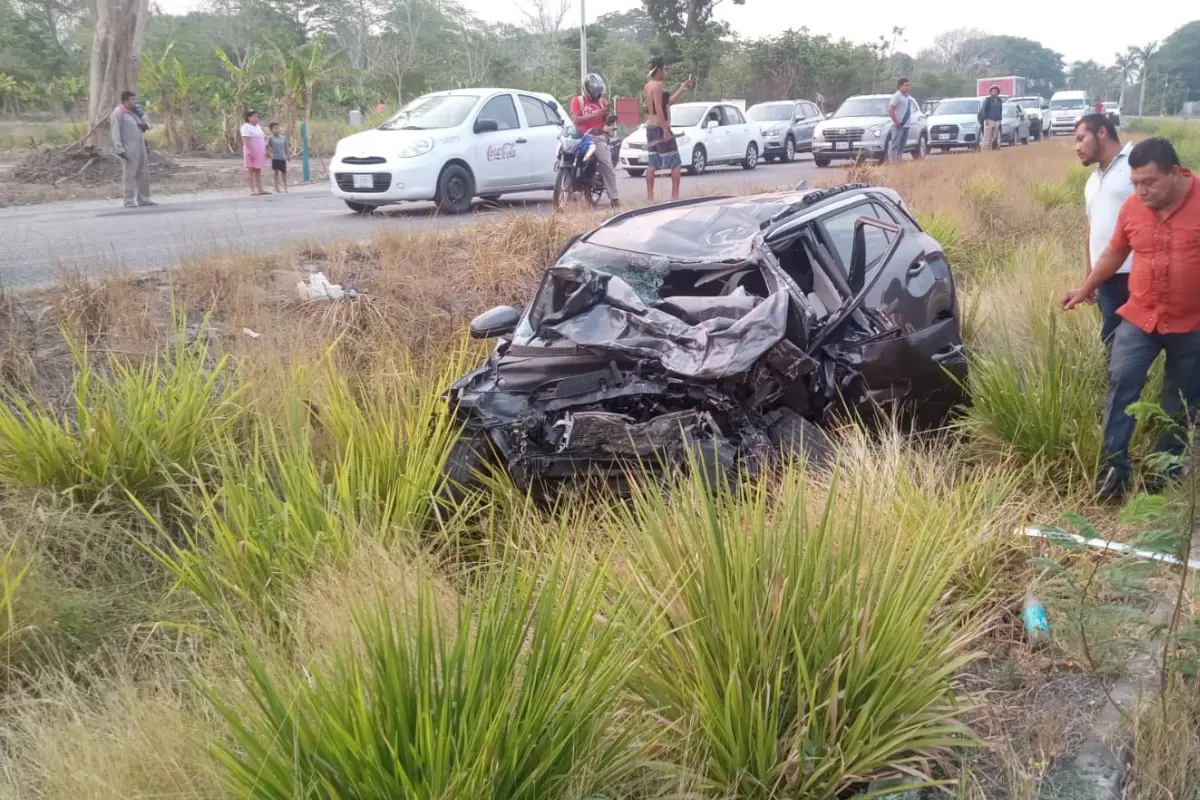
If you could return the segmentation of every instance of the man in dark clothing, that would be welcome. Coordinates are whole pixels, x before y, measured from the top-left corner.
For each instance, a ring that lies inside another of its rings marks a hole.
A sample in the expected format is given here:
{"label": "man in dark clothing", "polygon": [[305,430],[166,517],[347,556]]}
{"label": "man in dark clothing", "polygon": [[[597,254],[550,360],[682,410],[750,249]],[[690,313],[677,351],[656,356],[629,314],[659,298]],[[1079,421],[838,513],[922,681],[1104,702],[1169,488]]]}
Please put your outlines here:
{"label": "man in dark clothing", "polygon": [[1000,97],[999,87],[993,85],[989,91],[989,96],[982,101],[978,117],[982,130],[982,137],[981,144],[983,148],[992,149],[999,149],[1001,134],[1001,122],[1003,115],[1003,102]]}

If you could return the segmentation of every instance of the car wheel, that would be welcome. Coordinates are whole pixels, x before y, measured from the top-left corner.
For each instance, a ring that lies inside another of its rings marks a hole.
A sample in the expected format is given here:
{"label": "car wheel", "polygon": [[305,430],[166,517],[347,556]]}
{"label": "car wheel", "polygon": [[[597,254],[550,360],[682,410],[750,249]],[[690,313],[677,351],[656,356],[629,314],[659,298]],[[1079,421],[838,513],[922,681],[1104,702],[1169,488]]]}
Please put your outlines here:
{"label": "car wheel", "polygon": [[784,163],[790,163],[794,161],[796,149],[794,140],[792,137],[788,137],[785,142],[784,151],[782,159]]}
{"label": "car wheel", "polygon": [[829,166],[831,162],[829,158],[814,157],[814,161],[815,165],[819,168],[825,168]]}
{"label": "car wheel", "polygon": [[475,191],[474,181],[469,171],[464,167],[458,164],[450,164],[444,168],[438,182],[438,189],[435,201],[439,210],[449,214],[461,214],[470,210]]}
{"label": "car wheel", "polygon": [[706,151],[703,146],[698,145],[693,149],[692,159],[687,168],[688,175],[702,175],[706,170],[708,165]]}
{"label": "car wheel", "polygon": [[1030,142],[1030,137],[1027,135],[1026,137],[1022,138],[1021,143],[1023,145],[1028,145]]}
{"label": "car wheel", "polygon": [[632,178],[640,178],[644,176],[646,170],[638,169],[627,169],[626,171],[628,176]]}
{"label": "car wheel", "polygon": [[753,142],[748,145],[745,156],[742,162],[742,166],[744,170],[753,170],[757,167],[759,155],[757,145]]}
{"label": "car wheel", "polygon": [[344,200],[346,206],[353,212],[357,214],[368,214],[373,212],[378,207],[371,205],[348,200]]}
{"label": "car wheel", "polygon": [[913,159],[922,159],[928,154],[929,150],[928,140],[923,133],[918,140],[916,148],[913,152]]}
{"label": "car wheel", "polygon": [[822,467],[831,465],[835,459],[836,452],[833,444],[827,435],[813,423],[788,408],[779,408],[764,415],[768,437],[781,460],[802,456],[808,465]]}
{"label": "car wheel", "polygon": [[456,440],[446,457],[442,472],[443,481],[439,491],[439,498],[442,502],[456,505],[460,504],[473,492],[484,488],[483,473],[494,460],[494,454],[491,443],[484,432],[477,432],[472,435]]}

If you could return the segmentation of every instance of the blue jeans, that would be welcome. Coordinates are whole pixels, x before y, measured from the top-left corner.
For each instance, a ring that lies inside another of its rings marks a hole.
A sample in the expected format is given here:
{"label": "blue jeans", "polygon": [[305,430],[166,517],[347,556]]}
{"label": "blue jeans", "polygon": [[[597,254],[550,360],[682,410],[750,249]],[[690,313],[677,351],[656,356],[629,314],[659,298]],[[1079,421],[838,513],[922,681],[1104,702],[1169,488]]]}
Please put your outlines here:
{"label": "blue jeans", "polygon": [[1182,455],[1187,443],[1187,427],[1200,407],[1200,331],[1175,334],[1146,333],[1132,323],[1121,320],[1113,337],[1109,367],[1109,386],[1103,424],[1104,464],[1113,468],[1119,478],[1127,481],[1133,471],[1127,451],[1137,422],[1124,409],[1139,400],[1151,366],[1161,351],[1166,353],[1166,371],[1160,406],[1180,423],[1163,433],[1155,448],[1159,452]]}
{"label": "blue jeans", "polygon": [[887,147],[887,161],[901,161],[906,143],[908,131],[906,125],[898,128],[893,126]]}
{"label": "blue jeans", "polygon": [[1096,299],[1102,319],[1101,334],[1101,339],[1106,348],[1110,350],[1113,337],[1122,320],[1117,313],[1118,309],[1128,301],[1129,297],[1128,281],[1129,277],[1128,273],[1114,275],[1096,290]]}

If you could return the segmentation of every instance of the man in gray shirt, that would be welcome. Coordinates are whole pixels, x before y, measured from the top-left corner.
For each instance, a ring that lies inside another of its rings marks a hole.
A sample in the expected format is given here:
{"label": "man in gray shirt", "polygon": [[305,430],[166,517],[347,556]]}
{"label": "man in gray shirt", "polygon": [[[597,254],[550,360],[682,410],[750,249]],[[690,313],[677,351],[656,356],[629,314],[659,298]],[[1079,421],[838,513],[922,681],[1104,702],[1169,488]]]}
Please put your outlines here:
{"label": "man in gray shirt", "polygon": [[122,181],[125,207],[130,208],[157,205],[150,199],[149,178],[149,160],[144,134],[149,126],[148,122],[136,112],[136,94],[129,90],[121,92],[121,104],[114,109],[109,118],[113,150],[123,161]]}
{"label": "man in gray shirt", "polygon": [[905,149],[909,123],[912,115],[912,106],[913,102],[909,95],[911,88],[911,82],[906,78],[901,78],[898,82],[896,92],[889,101],[888,113],[893,125],[888,144],[888,150],[887,161],[900,161]]}

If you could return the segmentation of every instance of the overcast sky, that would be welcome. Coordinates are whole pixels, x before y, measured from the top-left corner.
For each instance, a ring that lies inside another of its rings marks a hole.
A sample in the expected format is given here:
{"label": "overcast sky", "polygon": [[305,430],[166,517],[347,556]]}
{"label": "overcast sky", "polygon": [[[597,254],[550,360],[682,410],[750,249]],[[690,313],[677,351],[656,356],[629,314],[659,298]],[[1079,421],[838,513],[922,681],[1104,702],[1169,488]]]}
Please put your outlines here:
{"label": "overcast sky", "polygon": [[[897,49],[914,55],[943,30],[960,27],[977,27],[996,34],[1009,34],[1033,39],[1063,54],[1067,61],[1092,59],[1109,65],[1117,51],[1163,38],[1196,16],[1193,5],[1182,0],[1153,3],[1145,14],[1102,11],[1102,4],[1058,2],[1051,0],[1013,0],[1005,4],[971,1],[960,3],[910,2],[906,5],[884,0],[798,2],[794,0],[748,0],[742,7],[725,0],[717,6],[716,17],[730,23],[736,32],[749,37],[759,37],[806,26],[812,31],[865,43],[885,34],[890,40],[892,26],[905,27],[904,41],[898,42]],[[514,0],[459,0],[481,18],[502,22],[520,23],[523,18]],[[634,8],[639,3],[629,0],[585,0],[588,20],[606,13]],[[180,13],[203,6],[203,0],[158,0],[158,6],[168,13]],[[580,0],[574,0],[572,22],[578,18]],[[1091,12],[1092,18],[1080,16]]]}

